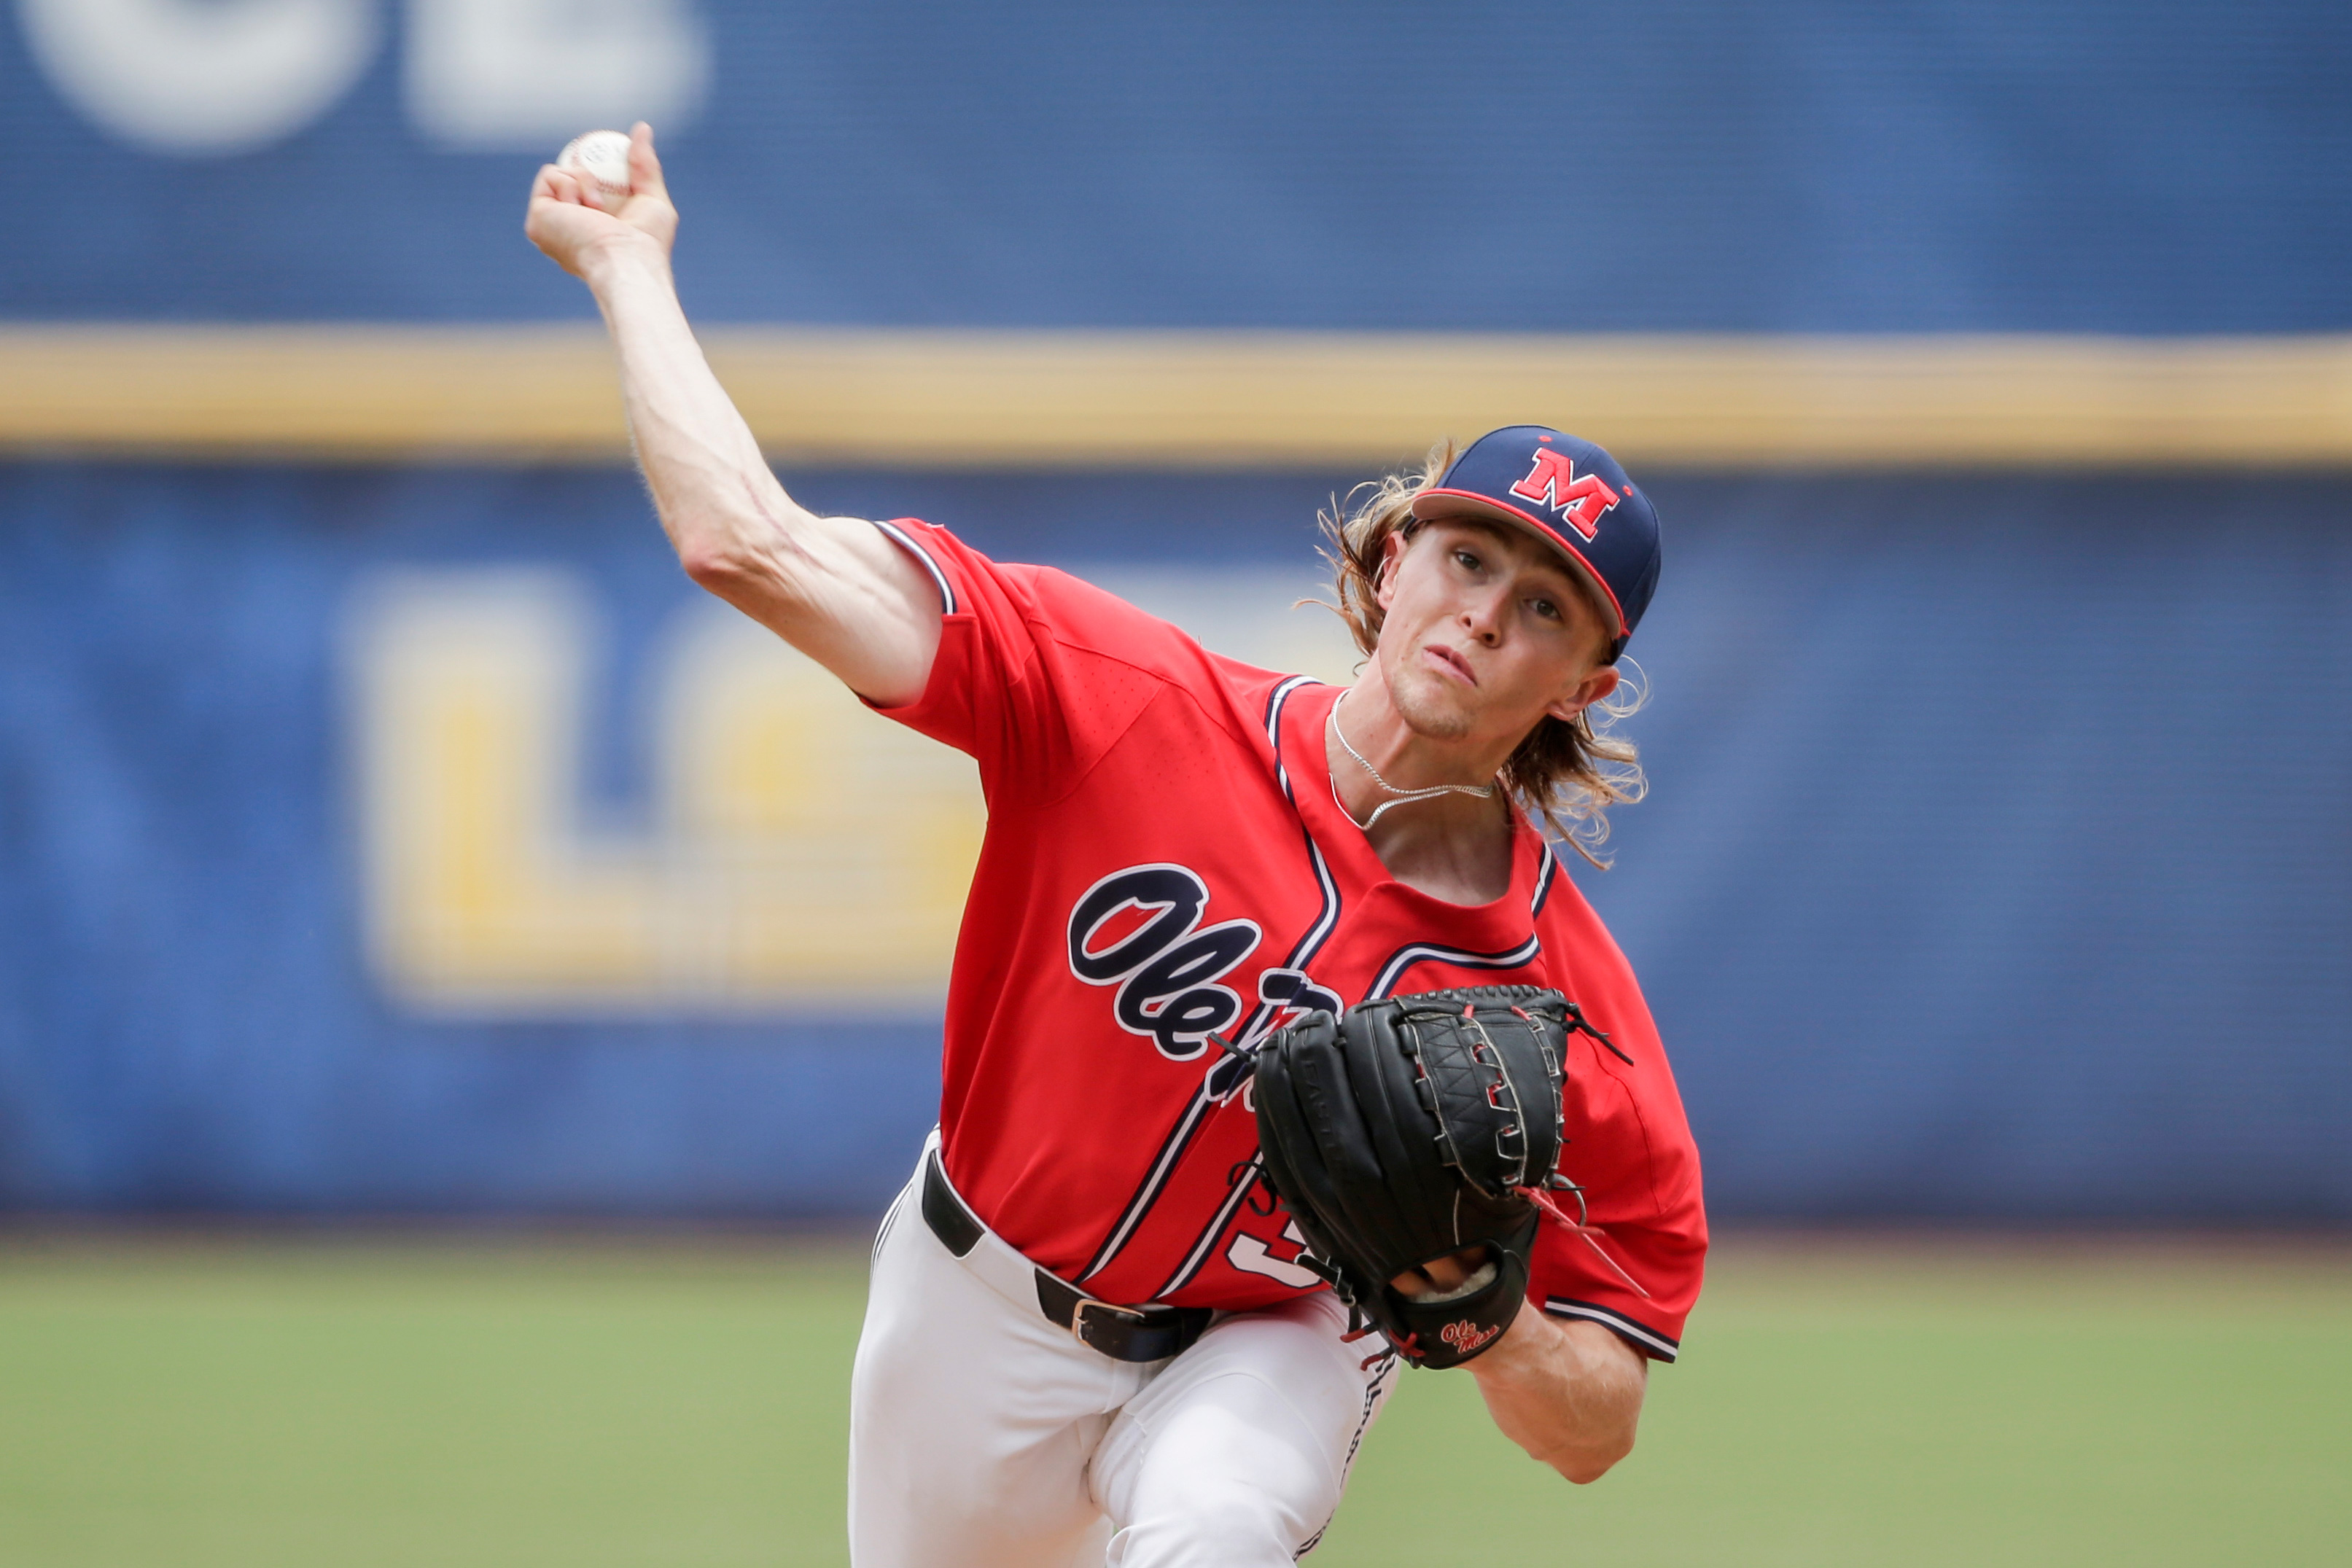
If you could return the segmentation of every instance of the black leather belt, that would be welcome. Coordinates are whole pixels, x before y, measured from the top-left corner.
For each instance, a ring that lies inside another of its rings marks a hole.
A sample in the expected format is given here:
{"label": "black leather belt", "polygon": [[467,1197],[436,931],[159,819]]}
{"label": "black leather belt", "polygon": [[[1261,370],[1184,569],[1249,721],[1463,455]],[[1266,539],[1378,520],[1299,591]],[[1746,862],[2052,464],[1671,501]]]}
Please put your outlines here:
{"label": "black leather belt", "polygon": [[[1044,1269],[1034,1269],[1039,1305],[1046,1320],[1072,1333],[1081,1343],[1113,1359],[1129,1363],[1152,1362],[1175,1355],[1197,1340],[1213,1315],[1208,1308],[1128,1307],[1092,1299]],[[920,1206],[924,1221],[940,1241],[960,1259],[968,1255],[985,1233],[984,1227],[950,1188],[935,1149],[926,1158]]]}

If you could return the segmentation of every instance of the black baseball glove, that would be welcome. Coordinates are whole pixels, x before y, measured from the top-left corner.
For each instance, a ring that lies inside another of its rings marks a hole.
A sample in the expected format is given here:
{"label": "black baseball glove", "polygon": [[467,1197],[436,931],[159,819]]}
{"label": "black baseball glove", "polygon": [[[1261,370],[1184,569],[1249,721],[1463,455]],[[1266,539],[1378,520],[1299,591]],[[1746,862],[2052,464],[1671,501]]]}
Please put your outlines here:
{"label": "black baseball glove", "polygon": [[[1328,1279],[1351,1311],[1351,1331],[1368,1320],[1408,1362],[1429,1367],[1455,1366],[1486,1350],[1511,1322],[1528,1289],[1529,1254],[1550,1186],[1574,1190],[1554,1174],[1561,1145],[1567,1035],[1580,1029],[1605,1041],[1559,991],[1526,986],[1496,986],[1427,992],[1360,1004],[1339,1018],[1315,1012],[1273,1035],[1257,1053],[1254,1092],[1265,1178],[1307,1241],[1304,1266]],[[1477,1247],[1486,1257],[1463,1285],[1442,1295],[1403,1296],[1389,1281],[1408,1270]]]}

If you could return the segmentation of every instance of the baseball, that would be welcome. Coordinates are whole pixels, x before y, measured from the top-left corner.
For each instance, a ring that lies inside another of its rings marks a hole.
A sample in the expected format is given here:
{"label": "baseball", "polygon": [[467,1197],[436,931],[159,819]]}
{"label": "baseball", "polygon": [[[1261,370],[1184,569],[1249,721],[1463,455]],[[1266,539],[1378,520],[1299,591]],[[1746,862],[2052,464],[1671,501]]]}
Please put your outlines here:
{"label": "baseball", "polygon": [[555,165],[593,185],[599,204],[608,209],[626,199],[632,191],[630,166],[631,138],[625,132],[601,129],[585,133],[570,141],[558,155]]}

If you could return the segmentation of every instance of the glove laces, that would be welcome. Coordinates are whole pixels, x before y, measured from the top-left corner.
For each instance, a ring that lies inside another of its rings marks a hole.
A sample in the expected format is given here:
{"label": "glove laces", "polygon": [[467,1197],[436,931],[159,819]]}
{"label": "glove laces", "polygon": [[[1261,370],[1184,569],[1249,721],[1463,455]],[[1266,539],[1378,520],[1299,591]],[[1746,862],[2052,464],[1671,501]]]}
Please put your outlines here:
{"label": "glove laces", "polygon": [[1556,1174],[1547,1179],[1543,1186],[1573,1194],[1576,1199],[1580,1217],[1571,1219],[1541,1187],[1534,1185],[1522,1186],[1513,1190],[1528,1200],[1545,1216],[1583,1240],[1609,1269],[1643,1299],[1653,1299],[1652,1294],[1601,1246],[1599,1239],[1606,1236],[1606,1230],[1590,1223],[1582,1189],[1574,1183]]}

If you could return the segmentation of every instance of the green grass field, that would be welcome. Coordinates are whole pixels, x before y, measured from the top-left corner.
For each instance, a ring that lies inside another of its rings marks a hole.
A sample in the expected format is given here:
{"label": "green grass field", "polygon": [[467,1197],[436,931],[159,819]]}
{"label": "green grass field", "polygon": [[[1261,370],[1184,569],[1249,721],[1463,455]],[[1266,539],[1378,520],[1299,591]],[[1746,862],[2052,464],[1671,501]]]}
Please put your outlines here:
{"label": "green grass field", "polygon": [[[8,1568],[551,1565],[839,1564],[845,1377],[863,1292],[863,1253],[840,1246],[667,1241],[105,1241],[0,1239],[0,1563]],[[1749,1241],[1723,1244],[1684,1364],[1656,1373],[1640,1451],[1596,1487],[1574,1490],[1524,1459],[1491,1430],[1466,1376],[1413,1375],[1370,1440],[1318,1568],[1447,1568],[1458,1564],[2337,1564],[2352,1562],[2352,1249],[2305,1247]]]}

